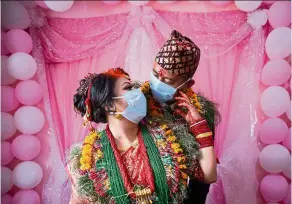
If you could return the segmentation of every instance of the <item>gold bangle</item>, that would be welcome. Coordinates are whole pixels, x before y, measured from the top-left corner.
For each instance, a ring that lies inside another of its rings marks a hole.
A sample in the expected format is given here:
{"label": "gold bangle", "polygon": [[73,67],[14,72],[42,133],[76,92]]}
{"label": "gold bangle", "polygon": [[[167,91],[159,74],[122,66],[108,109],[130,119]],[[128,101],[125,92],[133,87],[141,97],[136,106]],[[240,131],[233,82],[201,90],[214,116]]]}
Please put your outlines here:
{"label": "gold bangle", "polygon": [[188,128],[190,128],[201,123],[205,121],[205,119],[201,120],[193,124]]}
{"label": "gold bangle", "polygon": [[212,136],[212,132],[208,132],[200,134],[195,137],[196,139],[200,138],[209,137],[207,136]]}

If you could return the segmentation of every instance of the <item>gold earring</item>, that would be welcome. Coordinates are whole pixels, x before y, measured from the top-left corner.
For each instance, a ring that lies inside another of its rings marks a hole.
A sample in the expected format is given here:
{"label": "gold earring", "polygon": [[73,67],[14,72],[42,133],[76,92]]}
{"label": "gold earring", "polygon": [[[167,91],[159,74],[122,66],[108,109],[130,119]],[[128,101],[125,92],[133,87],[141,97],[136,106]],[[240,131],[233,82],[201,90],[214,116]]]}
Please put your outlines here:
{"label": "gold earring", "polygon": [[116,114],[115,117],[116,119],[121,120],[122,119],[122,115],[120,114]]}

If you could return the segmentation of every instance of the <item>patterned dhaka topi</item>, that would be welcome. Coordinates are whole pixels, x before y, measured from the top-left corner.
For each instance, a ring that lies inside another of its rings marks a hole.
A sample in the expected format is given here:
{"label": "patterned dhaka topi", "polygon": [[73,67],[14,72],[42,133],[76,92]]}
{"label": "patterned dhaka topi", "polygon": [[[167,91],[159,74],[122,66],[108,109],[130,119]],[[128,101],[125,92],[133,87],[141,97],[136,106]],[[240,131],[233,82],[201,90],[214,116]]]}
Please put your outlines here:
{"label": "patterned dhaka topi", "polygon": [[164,69],[169,72],[173,74],[180,75],[193,75],[195,72],[198,66],[200,58],[200,50],[189,38],[184,36],[176,30],[173,30],[169,38],[165,43],[157,55],[155,59],[158,65],[159,65]]}

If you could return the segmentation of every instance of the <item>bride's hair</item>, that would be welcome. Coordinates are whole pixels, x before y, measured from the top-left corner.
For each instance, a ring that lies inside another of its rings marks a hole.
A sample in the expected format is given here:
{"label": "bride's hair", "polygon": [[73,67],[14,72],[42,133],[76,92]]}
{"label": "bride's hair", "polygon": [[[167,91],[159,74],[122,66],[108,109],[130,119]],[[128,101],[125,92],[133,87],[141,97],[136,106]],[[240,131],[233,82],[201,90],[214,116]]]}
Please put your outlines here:
{"label": "bride's hair", "polygon": [[[115,111],[115,106],[113,102],[114,93],[113,93],[116,81],[119,77],[124,76],[128,77],[129,76],[126,72],[119,68],[111,69],[105,73],[97,74],[90,74],[79,82],[79,86],[73,98],[74,107],[75,111],[83,117],[88,113],[90,114],[90,120],[96,123],[107,123],[107,119],[106,115],[108,110]],[[89,108],[87,107],[89,103]]]}

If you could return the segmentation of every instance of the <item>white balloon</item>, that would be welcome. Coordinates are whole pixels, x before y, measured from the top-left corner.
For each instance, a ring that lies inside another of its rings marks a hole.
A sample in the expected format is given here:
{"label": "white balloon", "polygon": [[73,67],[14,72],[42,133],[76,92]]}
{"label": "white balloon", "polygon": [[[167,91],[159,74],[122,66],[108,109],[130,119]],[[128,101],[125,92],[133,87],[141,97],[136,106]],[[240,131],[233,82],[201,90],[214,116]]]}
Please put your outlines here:
{"label": "white balloon", "polygon": [[254,28],[260,28],[266,24],[268,19],[268,14],[267,16],[268,10],[266,9],[262,9],[264,10],[257,10],[253,12],[249,13],[247,22]]}
{"label": "white balloon", "polygon": [[43,127],[45,122],[45,118],[43,112],[39,109],[33,106],[23,106],[16,111],[14,115],[14,123],[17,129],[21,132],[25,134],[34,134],[40,131]]}
{"label": "white balloon", "polygon": [[269,61],[268,61],[263,68],[261,74],[261,82],[266,85],[271,86],[280,85],[286,83],[289,79],[291,75],[291,66],[286,60],[282,59],[273,59]]}
{"label": "white balloon", "polygon": [[7,66],[8,58],[7,56],[1,56],[1,85],[10,85],[14,83],[17,79],[16,79],[9,74]]}
{"label": "white balloon", "polygon": [[16,127],[14,125],[13,116],[11,114],[3,112],[1,112],[1,140],[6,140],[13,136],[16,132]]}
{"label": "white balloon", "polygon": [[1,166],[1,194],[7,193],[13,186],[12,177],[12,171],[8,168],[4,166]]}
{"label": "white balloon", "polygon": [[241,10],[246,12],[250,12],[256,10],[262,3],[262,1],[248,1],[236,0],[235,3],[235,4],[239,10]]}
{"label": "white balloon", "polygon": [[47,6],[50,9],[57,12],[63,12],[68,10],[73,6],[74,2],[73,0],[69,1],[71,0],[65,1],[55,1],[45,0],[44,2]]}
{"label": "white balloon", "polygon": [[291,54],[291,28],[285,27],[279,27],[275,29],[268,35],[265,45],[266,52],[269,58],[272,59],[286,58],[287,57]]}
{"label": "white balloon", "polygon": [[35,162],[31,161],[26,161],[17,165],[14,169],[12,173],[12,180],[14,184],[18,187],[22,189],[31,189],[37,186],[41,181],[43,176],[43,172],[41,167],[40,166],[40,165]]}
{"label": "white balloon", "polygon": [[148,4],[149,1],[148,0],[142,1],[144,0],[137,0],[139,1],[135,0],[128,0],[129,2],[130,3],[137,6],[142,6]]}
{"label": "white balloon", "polygon": [[22,52],[18,52],[11,55],[8,59],[7,67],[8,69],[8,73],[15,78],[21,80],[27,80],[33,77],[35,74],[37,70],[37,64],[34,58],[30,55],[26,53]]}
{"label": "white balloon", "polygon": [[290,97],[288,92],[287,91],[287,90],[280,86],[269,86],[263,93],[261,99],[261,107],[263,111],[267,116],[272,117],[277,117],[285,113],[287,110],[290,104]]}
{"label": "white balloon", "polygon": [[264,170],[265,170],[270,173],[279,173],[283,171],[286,167],[289,162],[289,160],[291,160],[289,151],[282,145],[278,144],[273,144],[265,147],[260,153],[259,157],[259,161]]}

